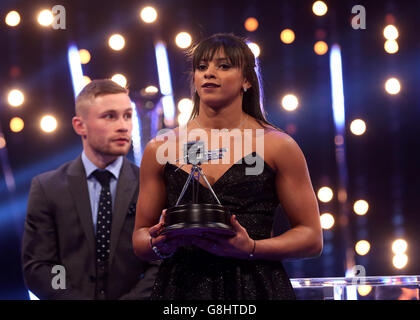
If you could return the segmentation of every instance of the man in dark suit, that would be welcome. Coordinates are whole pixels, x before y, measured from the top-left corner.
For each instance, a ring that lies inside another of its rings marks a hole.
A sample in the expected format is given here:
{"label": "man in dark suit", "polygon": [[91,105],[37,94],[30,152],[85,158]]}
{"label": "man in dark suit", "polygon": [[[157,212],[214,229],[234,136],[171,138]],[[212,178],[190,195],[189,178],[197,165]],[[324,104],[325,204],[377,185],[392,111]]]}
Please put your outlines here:
{"label": "man in dark suit", "polygon": [[23,239],[22,256],[24,279],[29,289],[41,299],[147,299],[153,285],[158,265],[139,260],[135,255],[132,246],[132,236],[138,192],[138,182],[139,168],[123,157],[129,152],[131,140],[132,120],[132,109],[127,89],[123,88],[110,80],[94,80],[83,89],[76,99],[76,116],[72,119],[73,128],[82,139],[83,152],[78,158],[63,165],[59,168],[33,178],[29,195],[28,206]]}

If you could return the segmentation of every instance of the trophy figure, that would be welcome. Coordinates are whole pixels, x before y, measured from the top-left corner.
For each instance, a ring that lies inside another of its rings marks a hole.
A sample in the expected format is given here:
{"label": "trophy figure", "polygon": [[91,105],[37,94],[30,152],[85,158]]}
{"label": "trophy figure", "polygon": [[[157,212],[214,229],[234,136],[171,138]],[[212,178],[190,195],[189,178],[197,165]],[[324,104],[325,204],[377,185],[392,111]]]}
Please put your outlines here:
{"label": "trophy figure", "polygon": [[[189,142],[184,145],[184,159],[186,163],[192,165],[191,171],[178,199],[174,207],[168,208],[164,220],[164,229],[161,234],[182,235],[193,235],[203,233],[213,233],[230,236],[235,234],[230,222],[231,215],[228,208],[222,205],[206,177],[200,166],[203,162],[223,158],[223,152],[228,150],[225,148],[205,152],[204,147],[204,142],[200,141]],[[217,203],[209,204],[198,203],[198,198],[200,182],[198,181],[201,175],[207,186]],[[192,203],[179,205],[190,183],[192,184]],[[175,170],[181,169],[183,165]]]}

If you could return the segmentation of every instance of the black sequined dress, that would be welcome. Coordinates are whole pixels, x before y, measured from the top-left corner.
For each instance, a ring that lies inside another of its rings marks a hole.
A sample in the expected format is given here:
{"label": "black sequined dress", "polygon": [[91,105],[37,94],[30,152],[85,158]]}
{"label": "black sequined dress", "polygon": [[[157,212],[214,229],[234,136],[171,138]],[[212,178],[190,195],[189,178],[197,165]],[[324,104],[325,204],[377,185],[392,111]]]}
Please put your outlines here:
{"label": "black sequined dress", "polygon": [[[252,260],[245,260],[222,257],[211,254],[196,247],[180,247],[172,257],[162,262],[151,296],[151,300],[248,300],[283,299],[295,299],[295,295],[287,274],[280,261]],[[255,240],[269,238],[272,228],[275,210],[279,203],[276,193],[274,172],[264,161],[264,171],[258,175],[245,175],[245,169],[248,165],[244,157],[227,170],[212,187],[222,204],[230,209],[230,212],[235,214],[239,223],[246,228],[250,237]],[[174,206],[189,174],[182,170],[175,171],[176,165],[167,163],[164,169],[167,197],[167,207]],[[200,185],[199,196],[199,203],[214,203],[215,201],[209,189]],[[181,202],[191,202],[191,184]],[[247,156],[257,157],[255,152]]]}

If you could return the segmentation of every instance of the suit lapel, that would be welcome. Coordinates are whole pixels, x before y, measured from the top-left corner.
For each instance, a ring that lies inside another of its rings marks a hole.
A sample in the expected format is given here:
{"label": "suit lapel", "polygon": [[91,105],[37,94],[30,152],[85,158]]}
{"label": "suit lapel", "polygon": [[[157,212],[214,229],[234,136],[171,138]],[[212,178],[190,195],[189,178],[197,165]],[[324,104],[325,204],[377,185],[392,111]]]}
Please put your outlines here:
{"label": "suit lapel", "polygon": [[89,248],[94,255],[95,251],[95,239],[92,216],[88,189],[86,175],[81,158],[80,156],[69,165],[68,174],[69,188],[73,198],[76,208],[78,214],[81,222],[82,228],[86,236]]}
{"label": "suit lapel", "polygon": [[137,178],[135,174],[131,168],[129,161],[124,158],[123,163],[118,181],[112,220],[111,240],[110,257],[110,262],[112,261],[118,242],[122,227],[126,218],[127,213],[135,192],[138,186],[138,182]]}

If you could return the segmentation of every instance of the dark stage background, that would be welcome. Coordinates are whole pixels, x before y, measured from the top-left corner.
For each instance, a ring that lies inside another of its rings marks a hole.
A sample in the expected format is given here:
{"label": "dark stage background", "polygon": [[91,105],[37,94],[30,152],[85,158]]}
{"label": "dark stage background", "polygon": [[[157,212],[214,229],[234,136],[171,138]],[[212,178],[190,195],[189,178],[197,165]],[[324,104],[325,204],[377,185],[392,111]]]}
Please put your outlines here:
{"label": "dark stage background", "polygon": [[[1,149],[2,167],[0,180],[0,299],[28,299],[22,278],[20,259],[20,246],[30,181],[35,175],[55,168],[64,162],[75,158],[81,151],[81,143],[71,126],[71,119],[74,114],[74,93],[67,58],[68,43],[73,42],[91,53],[91,61],[83,66],[83,72],[91,78],[109,78],[116,72],[125,74],[132,94],[151,84],[159,85],[153,42],[158,38],[166,42],[175,103],[189,95],[188,63],[184,51],[176,46],[174,39],[179,31],[189,31],[194,41],[217,32],[233,32],[259,44],[261,51],[259,59],[265,94],[265,107],[270,121],[290,134],[298,143],[305,155],[315,192],[325,185],[334,191],[334,198],[328,203],[319,202],[321,213],[330,212],[335,218],[334,227],[324,231],[324,252],[319,258],[284,262],[290,277],[343,277],[348,268],[349,254],[356,264],[364,266],[368,276],[414,275],[420,273],[418,232],[420,228],[418,203],[420,192],[420,142],[420,18],[420,1],[327,1],[328,13],[320,18],[312,13],[312,1],[202,1],[198,0],[164,1],[2,1],[0,5],[0,95],[0,125],[5,146]],[[330,49],[335,42],[341,46],[346,119],[344,132],[346,172],[345,197],[341,203],[337,195],[341,182],[332,105],[330,74]],[[66,8],[66,30],[39,27],[36,21],[37,11],[58,4]],[[390,55],[384,51],[383,29],[390,21],[399,28],[399,52]],[[408,262],[403,269],[393,267],[392,242],[398,238],[406,239]],[[354,30],[351,25],[352,7],[362,4],[366,10],[366,29]],[[46,113],[54,114],[58,122],[57,130],[49,135],[39,130],[39,118]],[[139,10],[146,5],[154,5],[158,12],[157,23],[147,25],[139,19]],[[19,108],[11,108],[7,101],[7,92],[18,86],[25,94],[25,103]],[[122,51],[111,51],[107,43],[109,35],[117,32],[125,35],[126,45]],[[281,98],[288,93],[296,94],[300,105],[293,113],[281,108]],[[401,93],[391,96],[384,89],[384,83],[391,75],[401,81]],[[15,28],[5,25],[4,18],[11,9],[21,13],[21,23]],[[363,119],[368,127],[361,137],[350,132],[350,123],[355,119]],[[354,201],[364,198],[370,205],[365,216],[356,215],[352,208]],[[369,241],[371,250],[364,256],[354,253],[355,243],[362,239]],[[25,121],[25,128],[18,133],[10,131],[9,122],[16,115]],[[287,45],[280,40],[280,31],[291,28],[296,36],[295,42]],[[329,51],[323,55],[316,55],[312,47],[318,39],[328,43]],[[259,28],[251,33],[243,27],[248,17],[258,18]],[[280,211],[276,225],[279,232],[286,226]],[[14,188],[10,189],[6,182],[7,172],[12,173]]]}

